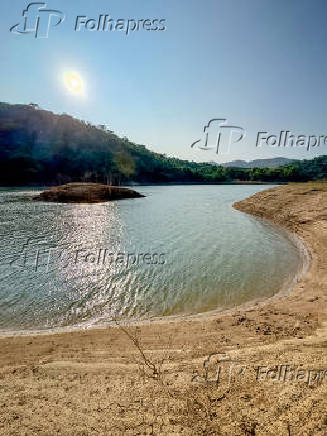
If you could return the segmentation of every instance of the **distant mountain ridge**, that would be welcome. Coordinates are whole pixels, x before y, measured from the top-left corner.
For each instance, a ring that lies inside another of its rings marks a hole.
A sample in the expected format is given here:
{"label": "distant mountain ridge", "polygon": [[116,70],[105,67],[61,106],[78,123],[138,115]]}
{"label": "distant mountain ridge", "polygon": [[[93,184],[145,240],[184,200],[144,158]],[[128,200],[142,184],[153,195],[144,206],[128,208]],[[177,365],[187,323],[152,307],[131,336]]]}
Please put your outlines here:
{"label": "distant mountain ridge", "polygon": [[218,164],[226,168],[232,167],[245,168],[278,168],[282,166],[291,164],[292,163],[300,161],[296,159],[291,159],[280,157],[275,158],[261,159],[256,159],[248,162],[244,160],[236,160],[229,162]]}

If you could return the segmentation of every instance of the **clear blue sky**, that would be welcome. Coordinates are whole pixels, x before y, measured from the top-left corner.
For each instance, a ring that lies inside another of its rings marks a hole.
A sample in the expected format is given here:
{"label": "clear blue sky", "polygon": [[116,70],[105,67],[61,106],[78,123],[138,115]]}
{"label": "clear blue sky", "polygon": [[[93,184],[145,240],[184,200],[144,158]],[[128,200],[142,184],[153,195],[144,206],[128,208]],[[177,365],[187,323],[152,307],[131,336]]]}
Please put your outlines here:
{"label": "clear blue sky", "polygon": [[[264,158],[276,156],[310,158],[317,154],[298,149],[275,149],[267,146],[259,149],[255,147],[256,132],[262,129],[276,134],[281,130],[290,130],[297,134],[327,134],[326,113],[327,91],[327,4],[326,0],[117,0],[106,1],[72,0],[48,0],[48,8],[62,10],[66,15],[65,21],[57,27],[51,28],[48,39],[36,39],[31,35],[16,35],[9,32],[9,28],[22,20],[22,12],[29,2],[18,0],[2,0],[0,4],[0,37],[1,43],[0,100],[12,103],[37,103],[43,108],[59,113],[66,112],[96,124],[106,124],[117,133],[158,152],[198,161]],[[96,18],[101,14],[109,14],[113,18],[165,18],[167,30],[160,32],[138,31],[127,36],[119,32],[73,32],[74,24],[77,14]],[[234,146],[230,155],[217,155],[213,152],[191,149],[190,144],[201,137],[202,128],[210,119],[220,117],[245,128],[247,133],[245,140]],[[84,78],[86,89],[85,98],[69,94],[62,83],[62,72],[75,70]],[[320,154],[326,154],[326,145],[320,148]]]}

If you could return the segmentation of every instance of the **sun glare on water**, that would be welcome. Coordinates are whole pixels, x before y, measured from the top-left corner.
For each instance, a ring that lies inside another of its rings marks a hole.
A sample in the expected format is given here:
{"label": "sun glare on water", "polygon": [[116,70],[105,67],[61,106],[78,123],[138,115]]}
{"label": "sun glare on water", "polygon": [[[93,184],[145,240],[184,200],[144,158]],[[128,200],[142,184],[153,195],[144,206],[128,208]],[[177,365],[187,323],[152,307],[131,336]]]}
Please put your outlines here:
{"label": "sun glare on water", "polygon": [[80,96],[84,95],[84,85],[83,80],[79,74],[75,72],[65,72],[63,76],[64,76],[64,82],[66,87],[70,92]]}

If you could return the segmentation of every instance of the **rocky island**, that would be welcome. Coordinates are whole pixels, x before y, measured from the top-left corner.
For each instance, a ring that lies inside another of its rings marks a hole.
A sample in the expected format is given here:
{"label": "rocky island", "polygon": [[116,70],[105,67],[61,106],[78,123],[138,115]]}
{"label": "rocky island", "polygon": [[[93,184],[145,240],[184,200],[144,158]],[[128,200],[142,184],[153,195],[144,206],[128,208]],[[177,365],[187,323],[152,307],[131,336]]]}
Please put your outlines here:
{"label": "rocky island", "polygon": [[144,197],[145,196],[131,189],[122,187],[104,185],[97,183],[78,183],[68,183],[64,185],[53,187],[41,193],[37,196],[33,198],[33,201],[55,202],[66,203],[74,202],[79,203],[93,203],[132,198]]}

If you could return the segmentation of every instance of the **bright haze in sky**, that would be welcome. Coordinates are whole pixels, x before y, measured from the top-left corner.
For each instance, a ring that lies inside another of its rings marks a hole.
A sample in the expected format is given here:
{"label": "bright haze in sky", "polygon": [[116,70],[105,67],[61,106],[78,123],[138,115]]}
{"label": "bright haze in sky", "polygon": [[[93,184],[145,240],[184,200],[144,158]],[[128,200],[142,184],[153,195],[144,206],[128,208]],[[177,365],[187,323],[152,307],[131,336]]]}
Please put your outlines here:
{"label": "bright haze in sky", "polygon": [[68,91],[78,96],[84,96],[85,94],[85,89],[83,80],[80,75],[76,72],[65,72],[63,75],[63,80],[66,87]]}
{"label": "bright haze in sky", "polygon": [[[32,34],[16,34],[8,30],[23,19],[22,14],[29,2],[18,0],[14,2],[2,1],[0,5],[0,29],[2,62],[0,72],[1,101],[12,103],[37,103],[43,108],[59,113],[65,112],[96,124],[105,124],[116,133],[160,153],[197,161],[219,161],[275,157],[310,158],[327,151],[327,145],[323,145],[316,151],[294,148],[255,147],[257,132],[262,131],[277,135],[287,129],[297,135],[327,135],[326,112],[327,90],[326,84],[327,70],[326,48],[327,44],[327,4],[325,0],[275,0],[271,1],[253,0],[144,0],[80,1],[48,0],[46,8],[63,12],[65,21],[50,27],[48,38],[37,38]],[[200,150],[190,145],[203,137],[203,128],[211,118],[225,118],[228,124],[242,127],[246,133],[245,138],[232,146],[229,155],[216,154],[213,150]],[[87,30],[83,24],[88,18],[98,22],[100,15],[109,15],[112,19],[155,20],[164,19],[165,30],[155,31],[142,28],[133,32]],[[81,17],[78,31],[74,30],[77,16]]]}

